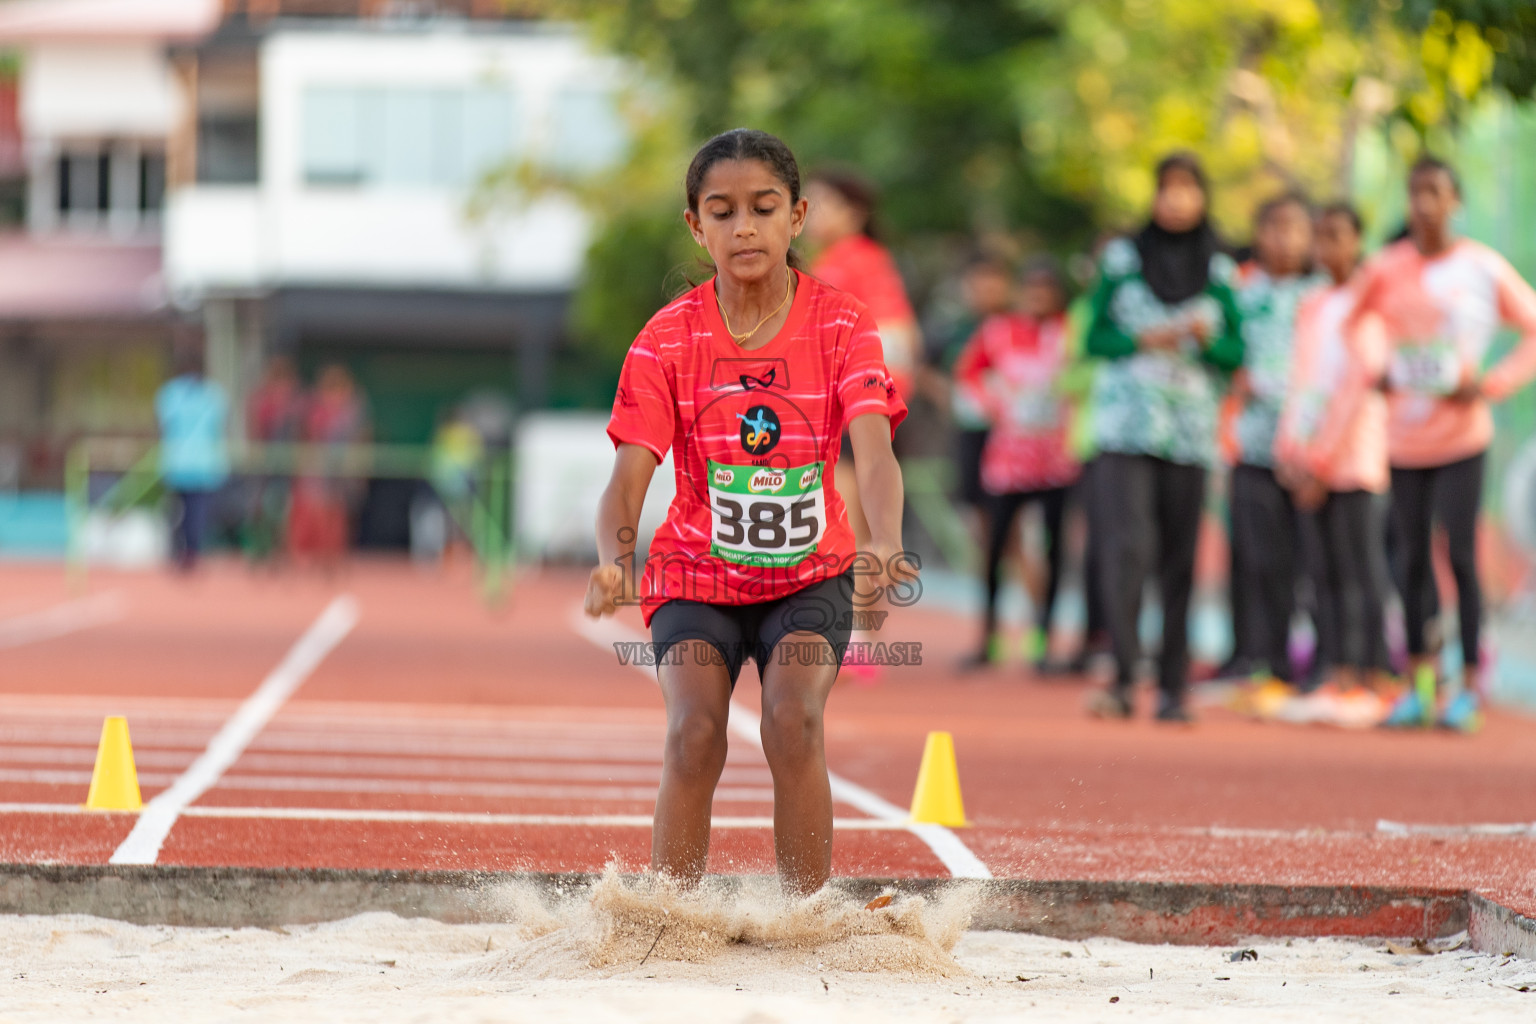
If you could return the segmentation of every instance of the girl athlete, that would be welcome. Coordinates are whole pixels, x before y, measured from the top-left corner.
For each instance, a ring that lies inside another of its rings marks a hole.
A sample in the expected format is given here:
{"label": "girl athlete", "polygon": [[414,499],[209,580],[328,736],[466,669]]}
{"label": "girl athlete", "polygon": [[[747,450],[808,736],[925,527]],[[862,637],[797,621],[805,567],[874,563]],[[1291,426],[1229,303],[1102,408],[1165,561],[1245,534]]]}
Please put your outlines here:
{"label": "girl athlete", "polygon": [[1028,655],[1038,669],[1044,668],[1064,551],[1063,529],[1069,486],[1077,479],[1081,468],[1069,451],[1067,437],[1069,411],[1056,389],[1068,361],[1065,283],[1053,264],[1041,262],[1031,267],[1024,278],[1022,312],[993,315],[983,322],[955,365],[956,382],[973,404],[985,410],[994,424],[982,454],[981,483],[989,498],[986,597],[981,644],[965,667],[982,667],[999,660],[996,642],[998,593],[1003,559],[1020,510],[1038,502],[1043,512],[1047,548],[1042,585],[1032,589],[1036,618]]}
{"label": "girl athlete", "polygon": [[[585,604],[589,616],[609,615],[631,594],[636,527],[650,477],[670,447],[676,464],[677,494],[652,543],[637,594],[651,633],[669,723],[654,822],[651,868],[688,885],[697,882],[707,866],[712,798],[727,756],[726,728],[732,690],[746,657],[756,659],[762,683],[762,743],[774,780],[775,846],[781,882],[788,893],[804,895],[822,888],[830,873],[833,810],[823,740],[823,711],[848,641],[855,572],[906,588],[913,574],[900,556],[902,485],[890,438],[907,411],[886,373],[875,323],[862,303],[796,270],[790,244],[803,228],[807,209],[797,163],[785,143],[766,133],[741,128],[712,138],[695,156],[686,174],[686,223],[715,264],[716,276],[657,312],[633,343],[623,366],[608,431],[617,449],[615,469],[600,502],[597,529],[600,564],[591,574]],[[871,528],[870,545],[857,551],[838,490],[829,486],[845,428],[851,437]]]}
{"label": "girl athlete", "polygon": [[[1376,312],[1385,324],[1390,352],[1384,386],[1389,389],[1388,440],[1393,516],[1401,548],[1404,613],[1412,685],[1387,720],[1390,725],[1433,723],[1437,713],[1437,670],[1426,643],[1427,610],[1424,595],[1430,578],[1432,524],[1437,519],[1446,533],[1458,601],[1464,676],[1461,692],[1438,711],[1441,724],[1460,729],[1477,728],[1484,692],[1480,649],[1481,596],[1475,561],[1475,539],[1486,452],[1494,434],[1490,403],[1504,400],[1536,377],[1536,293],[1500,255],[1480,243],[1457,236],[1451,222],[1461,202],[1459,181],[1447,163],[1423,156],[1409,172],[1409,236],[1385,248],[1364,270],[1357,313]],[[1506,323],[1523,335],[1514,349],[1484,374],[1482,366],[1496,331]]]}
{"label": "girl athlete", "polygon": [[1274,449],[1277,476],[1304,515],[1309,573],[1318,592],[1319,654],[1329,677],[1313,696],[1327,703],[1320,716],[1350,724],[1377,724],[1385,710],[1371,685],[1375,672],[1386,665],[1380,557],[1385,545],[1378,501],[1389,485],[1386,400],[1375,386],[1386,366],[1386,339],[1379,316],[1363,314],[1348,335],[1343,328],[1356,300],[1354,287],[1361,256],[1361,219],[1350,205],[1326,206],[1317,219],[1315,252],[1319,267],[1331,282],[1305,295],[1297,311],[1292,366]]}
{"label": "girl athlete", "polygon": [[1258,671],[1288,684],[1294,681],[1288,647],[1297,584],[1296,557],[1299,550],[1298,514],[1287,491],[1276,478],[1273,453],[1275,435],[1290,373],[1296,312],[1302,297],[1322,283],[1311,271],[1313,243],[1312,211],[1302,195],[1290,192],[1261,204],[1254,218],[1256,260],[1245,275],[1238,293],[1244,341],[1244,365],[1233,384],[1240,406],[1232,425],[1233,465],[1230,490],[1232,590],[1231,599],[1234,623],[1234,661],[1251,673]]}

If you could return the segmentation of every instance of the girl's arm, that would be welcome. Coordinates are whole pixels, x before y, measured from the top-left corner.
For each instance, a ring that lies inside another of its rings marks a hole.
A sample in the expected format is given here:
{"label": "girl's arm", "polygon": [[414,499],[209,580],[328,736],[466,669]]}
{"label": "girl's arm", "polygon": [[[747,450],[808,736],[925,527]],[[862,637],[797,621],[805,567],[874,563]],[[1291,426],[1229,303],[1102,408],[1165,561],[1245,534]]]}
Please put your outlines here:
{"label": "girl's arm", "polygon": [[597,542],[599,565],[592,570],[584,606],[587,615],[593,617],[614,614],[622,600],[635,596],[634,552],[641,509],[650,482],[658,463],[655,454],[644,446],[622,442],[618,447],[613,472],[599,502],[597,520]]}
{"label": "girl's arm", "polygon": [[1212,338],[1201,338],[1202,346],[1201,359],[1220,370],[1234,372],[1244,365],[1245,345],[1242,332],[1242,315],[1237,302],[1236,294],[1229,284],[1216,282],[1215,292],[1223,313],[1223,330],[1221,334]]}
{"label": "girl's arm", "polygon": [[896,574],[890,571],[902,550],[902,519],[904,492],[900,469],[892,450],[890,416],[870,413],[855,417],[848,425],[854,456],[854,466],[861,500],[870,531],[872,555],[878,559],[883,576],[892,583],[910,579],[916,567],[902,559]]}
{"label": "girl's arm", "polygon": [[1118,359],[1133,355],[1138,349],[1137,339],[1124,332],[1114,320],[1109,308],[1119,281],[1102,272],[1090,302],[1089,324],[1085,339],[1085,349],[1090,356],[1107,359]]}
{"label": "girl's arm", "polygon": [[1519,331],[1521,336],[1515,347],[1483,376],[1480,392],[1493,402],[1501,402],[1530,382],[1536,375],[1536,291],[1505,261],[1500,258],[1497,273],[1499,312],[1505,323]]}
{"label": "girl's arm", "polygon": [[1353,328],[1344,338],[1349,355],[1349,367],[1339,389],[1329,403],[1309,450],[1313,471],[1317,472],[1340,457],[1342,447],[1348,437],[1349,428],[1367,396],[1386,372],[1388,344],[1384,323],[1374,312],[1368,311],[1353,321]]}

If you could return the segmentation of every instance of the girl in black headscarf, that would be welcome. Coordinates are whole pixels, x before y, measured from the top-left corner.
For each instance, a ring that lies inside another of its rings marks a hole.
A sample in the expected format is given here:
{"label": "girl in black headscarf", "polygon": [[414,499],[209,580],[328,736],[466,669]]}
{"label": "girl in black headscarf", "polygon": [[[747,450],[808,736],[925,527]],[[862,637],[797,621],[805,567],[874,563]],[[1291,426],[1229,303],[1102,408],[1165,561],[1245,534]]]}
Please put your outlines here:
{"label": "girl in black headscarf", "polygon": [[1098,452],[1091,528],[1104,547],[1099,585],[1114,650],[1117,671],[1111,688],[1096,696],[1090,709],[1104,716],[1127,717],[1132,713],[1131,694],[1140,653],[1137,629],[1143,585],[1156,557],[1163,615],[1163,639],[1158,672],[1160,721],[1189,721],[1185,700],[1188,670],[1187,618],[1207,470],[1216,465],[1218,407],[1228,374],[1242,364],[1243,344],[1232,281],[1237,267],[1224,252],[1208,218],[1209,188],[1203,169],[1191,154],[1173,154],[1156,168],[1157,189],[1148,223],[1134,238],[1111,241],[1103,253],[1086,344],[1088,353],[1103,360],[1094,381],[1090,410]]}

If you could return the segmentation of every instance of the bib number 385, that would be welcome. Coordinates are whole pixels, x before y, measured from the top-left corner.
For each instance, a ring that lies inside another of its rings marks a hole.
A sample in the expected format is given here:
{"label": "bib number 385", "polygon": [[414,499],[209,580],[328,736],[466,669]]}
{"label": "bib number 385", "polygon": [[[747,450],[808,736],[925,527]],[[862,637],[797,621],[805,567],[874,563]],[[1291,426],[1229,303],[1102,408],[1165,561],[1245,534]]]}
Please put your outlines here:
{"label": "bib number 385", "polygon": [[727,465],[708,461],[711,518],[711,555],[744,565],[767,566],[793,566],[815,551],[825,529],[826,517],[822,477],[823,463],[787,468]]}

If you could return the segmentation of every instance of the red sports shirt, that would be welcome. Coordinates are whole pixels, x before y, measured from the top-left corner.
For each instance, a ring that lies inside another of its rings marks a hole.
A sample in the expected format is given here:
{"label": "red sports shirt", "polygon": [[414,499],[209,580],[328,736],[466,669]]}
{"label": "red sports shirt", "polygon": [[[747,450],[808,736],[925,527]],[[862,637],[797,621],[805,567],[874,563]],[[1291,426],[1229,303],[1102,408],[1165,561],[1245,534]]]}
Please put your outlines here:
{"label": "red sports shirt", "polygon": [[906,407],[887,373],[873,319],[859,301],[797,271],[798,286],[785,326],[765,346],[745,351],[730,337],[720,317],[712,279],[658,312],[630,346],[607,430],[613,442],[643,445],[660,460],[670,448],[674,453],[676,496],[653,540],[639,587],[645,623],[662,603],[677,597],[726,605],[774,600],[847,569],[856,547],[842,502],[831,482],[843,432],[852,418],[869,413],[890,416],[892,431],[906,415]]}
{"label": "red sports shirt", "polygon": [[915,328],[916,318],[895,260],[884,246],[863,234],[855,234],[832,244],[819,257],[811,268],[811,275],[836,289],[846,292],[865,304],[879,331],[883,332],[884,361],[903,392],[909,387],[918,355],[913,349],[910,338],[897,334],[904,328]]}
{"label": "red sports shirt", "polygon": [[1081,468],[1067,447],[1068,407],[1056,392],[1057,382],[1066,365],[1066,317],[1060,314],[1041,321],[1016,312],[991,316],[984,320],[955,363],[955,380],[973,404],[988,411],[993,422],[981,461],[981,481],[986,491],[996,495],[1065,487],[1076,480]]}

